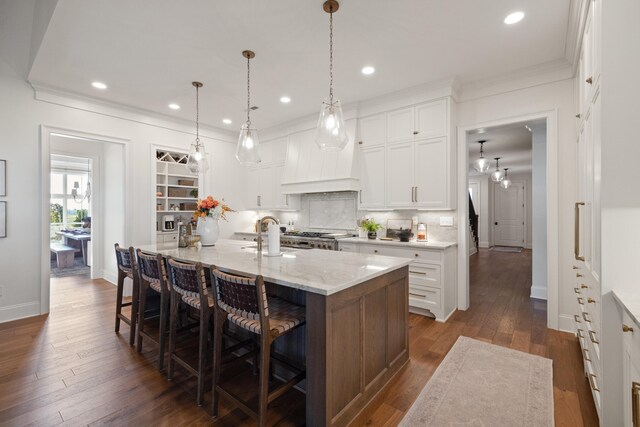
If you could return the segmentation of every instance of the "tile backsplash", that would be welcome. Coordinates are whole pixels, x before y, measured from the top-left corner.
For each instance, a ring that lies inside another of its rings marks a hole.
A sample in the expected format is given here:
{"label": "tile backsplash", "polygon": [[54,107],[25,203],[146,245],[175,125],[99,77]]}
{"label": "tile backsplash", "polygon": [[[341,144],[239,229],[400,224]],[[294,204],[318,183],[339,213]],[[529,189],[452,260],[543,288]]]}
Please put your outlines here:
{"label": "tile backsplash", "polygon": [[[381,235],[385,235],[388,219],[405,219],[410,220],[414,217],[418,217],[418,221],[427,224],[427,239],[431,241],[439,241],[456,242],[458,232],[456,211],[430,211],[408,210],[384,211],[358,211],[357,206],[357,192],[337,192],[333,193],[324,193],[302,194],[301,199],[301,210],[297,212],[280,212],[274,213],[280,220],[283,225],[293,221],[296,229],[317,229],[341,231],[345,230],[357,233],[357,219],[372,218],[382,225],[384,229],[380,231]],[[440,217],[453,217],[453,226],[440,226]]]}

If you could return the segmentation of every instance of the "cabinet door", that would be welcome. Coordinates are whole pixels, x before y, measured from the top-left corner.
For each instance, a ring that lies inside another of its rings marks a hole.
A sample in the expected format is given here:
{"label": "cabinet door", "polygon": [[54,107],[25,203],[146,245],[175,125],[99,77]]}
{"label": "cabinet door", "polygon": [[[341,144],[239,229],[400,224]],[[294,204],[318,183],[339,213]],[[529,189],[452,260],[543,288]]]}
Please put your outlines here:
{"label": "cabinet door", "polygon": [[414,107],[410,107],[387,113],[387,142],[396,142],[412,140],[414,135]]}
{"label": "cabinet door", "polygon": [[281,164],[273,166],[271,179],[273,179],[272,186],[275,190],[274,194],[275,208],[286,210],[295,210],[299,209],[300,203],[300,195],[295,195],[283,194],[282,184],[284,175],[285,166],[284,164]]}
{"label": "cabinet door", "polygon": [[418,105],[415,108],[415,124],[416,138],[430,138],[446,136],[447,134],[448,123],[447,118],[447,100],[445,99],[440,100]]}
{"label": "cabinet door", "polygon": [[594,46],[593,33],[593,8],[591,7],[588,14],[583,35],[582,44],[580,65],[582,69],[580,74],[582,79],[580,83],[582,88],[581,93],[581,104],[583,107],[583,113],[590,103],[592,98],[595,81],[593,73],[594,69],[593,64],[593,50]]}
{"label": "cabinet door", "polygon": [[359,119],[360,121],[360,129],[359,141],[363,148],[380,145],[383,145],[386,139],[386,117],[384,113]]}
{"label": "cabinet door", "polygon": [[385,148],[380,146],[371,148],[364,148],[360,150],[360,182],[361,188],[359,198],[360,207],[365,209],[372,208],[383,208],[385,204]]}
{"label": "cabinet door", "polygon": [[386,147],[387,161],[386,183],[387,203],[387,207],[413,207],[414,167],[414,142],[390,145]]}
{"label": "cabinet door", "polygon": [[247,186],[245,191],[246,197],[246,204],[247,208],[252,209],[259,207],[259,197],[260,191],[259,182],[260,184],[259,174],[260,168],[251,168],[246,170],[247,178]]}
{"label": "cabinet door", "polygon": [[415,184],[416,188],[415,195],[415,205],[420,207],[431,208],[447,208],[449,201],[447,196],[449,193],[449,170],[448,166],[449,162],[447,144],[447,137],[416,141],[415,146]]}
{"label": "cabinet door", "polygon": [[274,181],[275,183],[274,174],[275,168],[271,166],[266,167],[262,167],[258,169],[259,207],[264,208],[272,208],[277,206],[278,202],[276,195],[276,188],[274,188]]}

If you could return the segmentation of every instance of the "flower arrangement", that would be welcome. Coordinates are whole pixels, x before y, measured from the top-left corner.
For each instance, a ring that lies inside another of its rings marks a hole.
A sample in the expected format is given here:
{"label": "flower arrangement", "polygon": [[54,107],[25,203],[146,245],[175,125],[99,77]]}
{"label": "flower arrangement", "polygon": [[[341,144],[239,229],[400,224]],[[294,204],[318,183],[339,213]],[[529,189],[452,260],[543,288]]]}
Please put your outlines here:
{"label": "flower arrangement", "polygon": [[366,231],[369,232],[376,232],[382,228],[382,225],[378,223],[373,219],[367,218],[360,220],[358,224],[361,229]]}
{"label": "flower arrangement", "polygon": [[226,221],[227,220],[226,215],[227,212],[236,212],[226,204],[225,204],[223,199],[215,199],[211,196],[208,196],[204,199],[199,199],[197,205],[196,209],[194,213],[194,219],[209,217],[211,217],[217,220],[221,218]]}

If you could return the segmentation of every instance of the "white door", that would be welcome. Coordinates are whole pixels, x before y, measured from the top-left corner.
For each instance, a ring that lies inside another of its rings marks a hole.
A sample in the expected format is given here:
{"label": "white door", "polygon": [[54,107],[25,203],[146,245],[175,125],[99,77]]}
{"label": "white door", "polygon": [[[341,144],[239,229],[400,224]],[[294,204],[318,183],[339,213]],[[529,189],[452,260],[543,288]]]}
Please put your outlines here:
{"label": "white door", "polygon": [[500,246],[507,246],[524,247],[525,219],[524,213],[525,208],[524,203],[524,183],[514,181],[511,186],[507,189],[502,188],[499,184],[494,184],[494,237],[495,245]]}
{"label": "white door", "polygon": [[414,194],[413,189],[414,185],[414,142],[397,144],[386,146],[387,160],[386,179],[387,207],[414,207]]}
{"label": "white door", "polygon": [[385,148],[381,146],[370,148],[364,148],[360,150],[360,176],[361,190],[359,196],[359,203],[361,208],[384,208],[385,204]]}

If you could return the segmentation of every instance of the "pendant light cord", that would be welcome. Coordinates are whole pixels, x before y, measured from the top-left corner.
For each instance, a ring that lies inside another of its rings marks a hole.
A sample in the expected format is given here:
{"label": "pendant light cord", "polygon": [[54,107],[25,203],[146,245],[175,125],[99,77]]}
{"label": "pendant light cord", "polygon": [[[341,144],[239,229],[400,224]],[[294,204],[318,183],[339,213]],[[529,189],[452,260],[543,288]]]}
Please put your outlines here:
{"label": "pendant light cord", "polygon": [[330,13],[330,35],[329,39],[330,43],[330,80],[329,99],[330,105],[333,105],[333,10]]}
{"label": "pendant light cord", "polygon": [[249,128],[251,123],[250,118],[250,65],[250,58],[248,55],[247,60],[247,120],[246,125],[247,123],[247,128]]}
{"label": "pendant light cord", "polygon": [[199,136],[199,86],[196,85],[196,146],[199,147],[199,141],[200,143]]}

